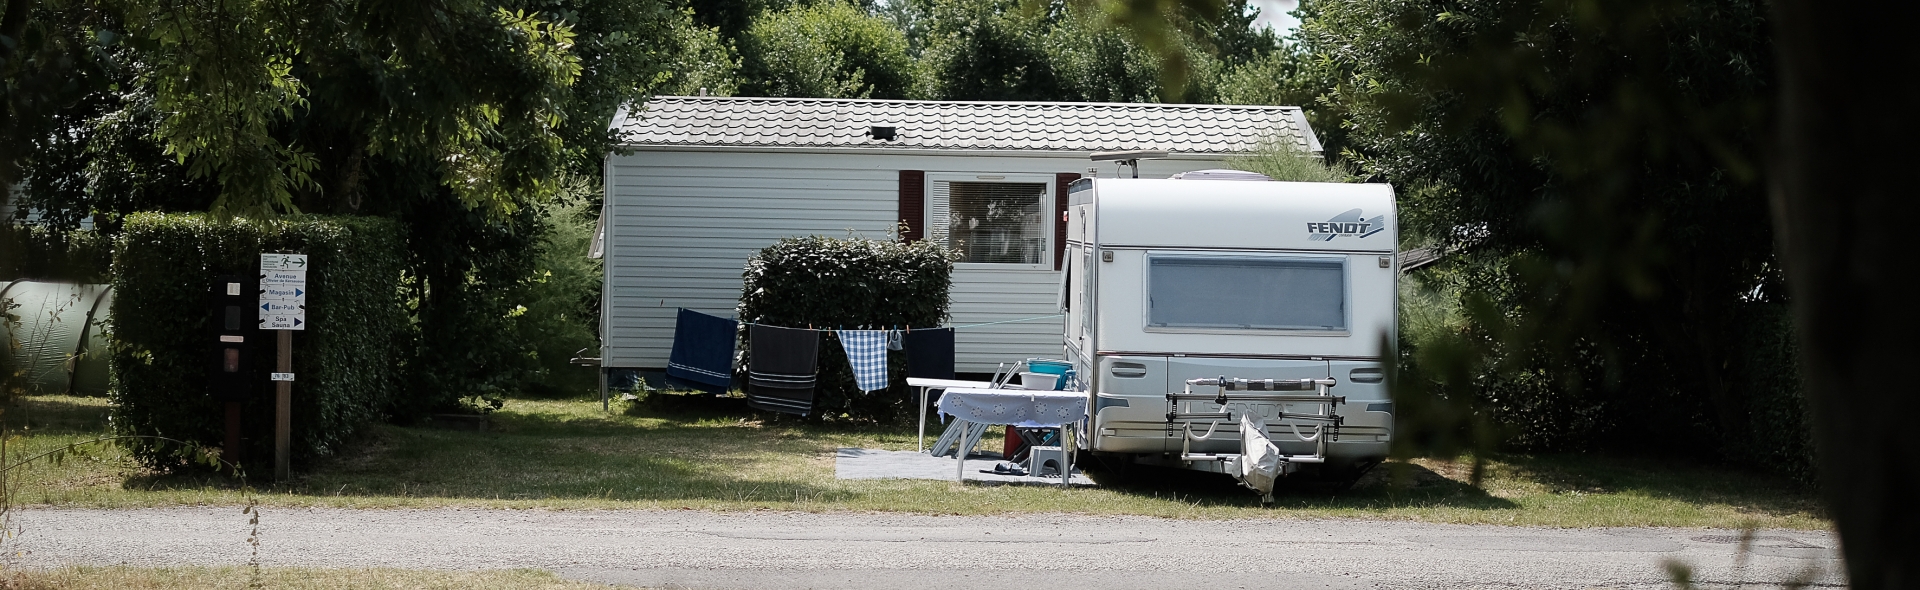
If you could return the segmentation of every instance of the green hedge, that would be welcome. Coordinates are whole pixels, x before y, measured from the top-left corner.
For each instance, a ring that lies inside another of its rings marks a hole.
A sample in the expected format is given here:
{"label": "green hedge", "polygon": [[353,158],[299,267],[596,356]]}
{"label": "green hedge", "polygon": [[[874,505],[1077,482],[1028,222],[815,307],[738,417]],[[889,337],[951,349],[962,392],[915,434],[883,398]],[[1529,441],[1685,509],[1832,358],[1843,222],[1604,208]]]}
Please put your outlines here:
{"label": "green hedge", "polygon": [[84,283],[101,283],[106,281],[110,271],[113,248],[110,240],[93,231],[56,232],[39,225],[16,225],[0,220],[0,279],[35,279]]}
{"label": "green hedge", "polygon": [[[213,352],[207,308],[207,285],[216,275],[256,273],[261,252],[285,251],[309,254],[307,330],[294,333],[292,451],[297,459],[328,455],[359,428],[381,419],[391,403],[403,364],[402,347],[411,335],[408,315],[401,303],[404,257],[403,228],[392,220],[358,217],[293,216],[268,222],[220,221],[201,214],[139,214],[128,217],[115,249],[113,322],[116,341],[112,364],[118,383],[113,393],[112,424],[120,434],[160,435],[218,446],[223,434],[223,404],[205,393],[205,369]],[[262,379],[258,394],[245,403],[243,465],[271,463],[273,395],[271,385]],[[137,444],[135,454],[152,467],[171,465],[166,449]],[[270,337],[256,348],[256,368],[271,368],[275,353]]]}
{"label": "green hedge", "polygon": [[[743,321],[790,327],[855,328],[862,326],[938,326],[947,319],[954,254],[929,241],[897,242],[853,238],[842,239],[814,236],[784,239],[752,256],[746,265],[738,316]],[[815,417],[889,423],[904,421],[912,412],[904,377],[904,355],[890,354],[888,389],[863,393],[857,389],[844,350],[836,338],[829,334],[822,338]],[[741,370],[746,366],[748,346],[743,346]]]}

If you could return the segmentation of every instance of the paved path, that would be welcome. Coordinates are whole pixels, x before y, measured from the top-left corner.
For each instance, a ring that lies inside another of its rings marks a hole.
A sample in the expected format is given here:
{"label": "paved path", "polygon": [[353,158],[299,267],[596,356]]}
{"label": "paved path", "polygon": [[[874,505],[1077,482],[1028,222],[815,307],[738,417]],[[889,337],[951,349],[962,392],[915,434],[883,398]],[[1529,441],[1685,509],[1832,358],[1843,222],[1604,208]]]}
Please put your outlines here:
{"label": "paved path", "polygon": [[[260,522],[260,561],[267,566],[382,567],[438,569],[546,568],[576,579],[665,588],[1042,589],[1165,590],[1240,588],[1668,588],[1662,562],[1677,559],[1694,565],[1697,579],[1716,585],[1738,582],[1775,584],[1815,567],[1817,586],[1840,585],[1831,534],[1799,531],[1765,531],[1743,569],[1736,566],[1735,531],[1692,529],[1558,529],[1448,525],[1359,520],[1263,520],[1205,521],[1064,515],[969,517],[847,513],[639,511],[363,510],[267,508]],[[22,529],[7,552],[22,551],[17,566],[244,564],[249,558],[247,517],[237,507],[127,510],[28,510],[16,513],[14,523]]]}

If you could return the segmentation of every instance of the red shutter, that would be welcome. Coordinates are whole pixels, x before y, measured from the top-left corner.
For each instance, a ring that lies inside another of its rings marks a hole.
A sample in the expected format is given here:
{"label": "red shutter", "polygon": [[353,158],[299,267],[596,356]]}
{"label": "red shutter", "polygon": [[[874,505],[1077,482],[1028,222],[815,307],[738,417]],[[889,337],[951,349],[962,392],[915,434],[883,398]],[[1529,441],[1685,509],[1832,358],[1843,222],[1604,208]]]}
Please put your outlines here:
{"label": "red shutter", "polygon": [[1055,181],[1056,185],[1056,204],[1054,218],[1055,230],[1055,270],[1061,270],[1064,253],[1064,248],[1067,237],[1067,226],[1066,215],[1068,204],[1068,196],[1071,183],[1080,179],[1082,175],[1078,173],[1057,173]]}
{"label": "red shutter", "polygon": [[925,209],[925,171],[901,170],[899,176],[898,217],[900,222],[906,226],[900,236],[903,241],[915,241],[924,239]]}

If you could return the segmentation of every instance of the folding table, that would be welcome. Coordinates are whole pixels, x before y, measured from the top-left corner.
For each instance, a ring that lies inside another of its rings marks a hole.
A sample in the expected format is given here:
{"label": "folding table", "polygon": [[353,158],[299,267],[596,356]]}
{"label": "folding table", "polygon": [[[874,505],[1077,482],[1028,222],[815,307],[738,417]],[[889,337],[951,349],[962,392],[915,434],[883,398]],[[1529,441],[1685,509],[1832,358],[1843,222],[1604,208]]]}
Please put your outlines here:
{"label": "folding table", "polygon": [[919,434],[918,451],[923,452],[927,449],[924,441],[929,392],[933,389],[960,388],[970,388],[983,389],[992,387],[992,382],[959,380],[935,379],[908,377],[907,382],[909,386],[919,388]]}
{"label": "folding table", "polygon": [[[1059,427],[1061,431],[1062,465],[1060,471],[1064,488],[1071,480],[1072,426],[1086,416],[1087,394],[1082,392],[948,387],[938,402],[939,412],[975,424],[995,424],[1024,427]],[[956,453],[956,481],[964,481],[965,447]]]}

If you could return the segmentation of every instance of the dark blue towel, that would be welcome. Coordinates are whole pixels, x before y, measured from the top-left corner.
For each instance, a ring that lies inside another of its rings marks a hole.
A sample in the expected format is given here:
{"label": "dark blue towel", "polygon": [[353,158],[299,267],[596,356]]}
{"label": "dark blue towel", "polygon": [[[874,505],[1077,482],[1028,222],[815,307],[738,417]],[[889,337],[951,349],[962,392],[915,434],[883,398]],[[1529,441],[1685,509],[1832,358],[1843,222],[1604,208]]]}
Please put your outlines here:
{"label": "dark blue towel", "polygon": [[919,329],[908,332],[904,338],[904,346],[907,356],[907,377],[941,379],[955,379],[955,332],[950,327],[939,329]]}
{"label": "dark blue towel", "polygon": [[678,312],[674,338],[666,373],[671,380],[708,392],[725,393],[731,385],[737,326],[737,321],[704,314],[682,308]]}
{"label": "dark blue towel", "polygon": [[752,324],[749,333],[751,357],[749,362],[746,395],[747,406],[760,410],[808,416],[812,409],[817,376],[819,332],[811,329],[798,329]]}

